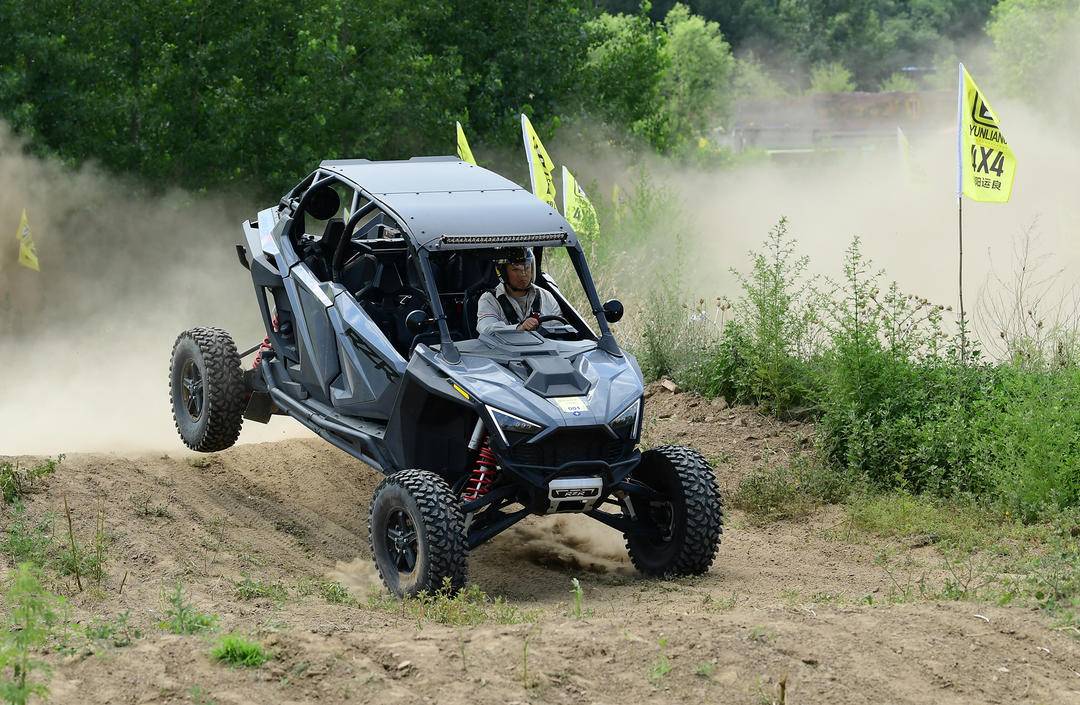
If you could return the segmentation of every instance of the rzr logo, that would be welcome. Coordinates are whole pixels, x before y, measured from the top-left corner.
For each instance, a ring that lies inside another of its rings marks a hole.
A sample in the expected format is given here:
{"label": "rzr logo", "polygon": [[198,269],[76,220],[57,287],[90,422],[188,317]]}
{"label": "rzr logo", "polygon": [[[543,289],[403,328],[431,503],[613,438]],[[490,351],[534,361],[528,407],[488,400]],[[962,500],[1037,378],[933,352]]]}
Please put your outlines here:
{"label": "rzr logo", "polygon": [[580,488],[576,489],[559,489],[551,491],[553,498],[557,499],[580,498],[591,498],[599,495],[599,490],[595,488]]}

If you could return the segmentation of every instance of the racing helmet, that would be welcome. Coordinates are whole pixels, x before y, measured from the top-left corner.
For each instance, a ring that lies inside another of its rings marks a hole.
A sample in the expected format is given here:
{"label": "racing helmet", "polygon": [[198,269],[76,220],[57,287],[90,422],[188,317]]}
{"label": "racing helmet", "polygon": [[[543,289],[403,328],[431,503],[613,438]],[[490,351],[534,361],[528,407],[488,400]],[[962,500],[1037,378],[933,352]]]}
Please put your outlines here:
{"label": "racing helmet", "polygon": [[496,261],[496,268],[499,279],[505,286],[509,286],[508,277],[508,270],[511,265],[523,265],[528,268],[529,279],[530,283],[534,283],[536,278],[536,272],[535,257],[531,248],[514,247],[505,249]]}

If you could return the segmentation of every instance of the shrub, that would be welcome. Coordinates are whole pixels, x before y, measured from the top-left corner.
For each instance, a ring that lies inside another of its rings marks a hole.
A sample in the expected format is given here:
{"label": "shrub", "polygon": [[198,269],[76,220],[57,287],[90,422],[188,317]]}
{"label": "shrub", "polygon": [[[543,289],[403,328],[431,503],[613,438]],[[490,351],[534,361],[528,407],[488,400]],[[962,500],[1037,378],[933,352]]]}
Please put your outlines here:
{"label": "shrub", "polygon": [[240,636],[233,634],[223,636],[216,647],[211,651],[211,655],[219,661],[238,667],[258,667],[271,658],[261,644],[247,640]]}
{"label": "shrub", "polygon": [[34,694],[44,699],[48,691],[44,682],[36,679],[35,673],[47,673],[48,668],[45,663],[33,657],[33,652],[44,644],[52,627],[61,617],[62,600],[44,589],[40,581],[37,568],[28,563],[22,563],[16,569],[6,593],[4,602],[7,610],[0,651],[0,698],[13,705],[25,705]]}
{"label": "shrub", "polygon": [[217,622],[216,616],[199,612],[185,598],[182,584],[178,581],[173,592],[165,598],[168,604],[165,614],[165,619],[160,622],[161,627],[174,634],[193,634],[213,628]]}
{"label": "shrub", "polygon": [[847,498],[857,483],[852,477],[825,466],[812,457],[798,456],[791,463],[767,466],[754,470],[741,481],[733,499],[734,506],[747,512],[752,522],[763,523],[779,520],[804,518],[821,504],[840,502]]}
{"label": "shrub", "polygon": [[48,459],[43,462],[28,468],[21,468],[18,463],[6,462],[0,463],[0,494],[5,504],[10,504],[20,499],[35,489],[39,480],[53,474],[65,457],[61,455],[54,459]]}

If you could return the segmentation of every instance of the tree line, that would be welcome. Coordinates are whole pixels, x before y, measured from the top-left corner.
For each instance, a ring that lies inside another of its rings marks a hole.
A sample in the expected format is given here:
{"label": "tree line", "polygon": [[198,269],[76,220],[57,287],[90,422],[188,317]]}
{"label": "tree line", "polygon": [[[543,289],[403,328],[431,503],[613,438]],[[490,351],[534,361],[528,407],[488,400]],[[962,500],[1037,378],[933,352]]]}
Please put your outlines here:
{"label": "tree line", "polygon": [[1028,63],[1012,68],[1014,84],[1022,85],[1039,62],[1010,38],[1027,32],[1029,45],[1039,37],[1026,18],[1033,8],[1075,16],[1077,0],[974,0],[690,0],[687,4],[630,0],[430,0],[320,0],[299,4],[260,0],[134,0],[128,1],[10,0],[0,5],[0,27],[7,28],[0,49],[0,114],[34,150],[76,164],[92,159],[114,172],[136,174],[150,184],[202,188],[230,184],[261,192],[278,193],[322,158],[361,156],[384,159],[450,151],[452,122],[462,121],[475,144],[491,148],[518,141],[516,114],[525,111],[545,134],[572,123],[599,125],[612,140],[674,156],[692,151],[729,115],[734,100],[744,95],[783,96],[807,90],[911,89],[926,85],[924,73],[968,36],[982,35],[989,20],[994,41],[1014,48]]}

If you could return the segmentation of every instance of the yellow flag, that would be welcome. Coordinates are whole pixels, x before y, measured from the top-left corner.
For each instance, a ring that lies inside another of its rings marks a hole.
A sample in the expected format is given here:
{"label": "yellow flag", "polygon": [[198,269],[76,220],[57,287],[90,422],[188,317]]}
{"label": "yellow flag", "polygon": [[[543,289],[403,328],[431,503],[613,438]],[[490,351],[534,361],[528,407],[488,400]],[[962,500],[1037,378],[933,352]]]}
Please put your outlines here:
{"label": "yellow flag", "polygon": [[599,221],[595,208],[580,185],[566,167],[562,166],[562,183],[563,215],[580,238],[590,240],[595,238],[599,233]]}
{"label": "yellow flag", "polygon": [[522,114],[521,119],[523,138],[529,164],[529,168],[532,191],[541,200],[549,204],[552,208],[556,208],[556,191],[553,176],[554,165],[551,159],[526,115]]}
{"label": "yellow flag", "polygon": [[16,234],[16,238],[19,243],[19,255],[18,260],[19,264],[35,271],[40,271],[36,250],[32,237],[27,215],[25,208],[23,208],[19,226]]}
{"label": "yellow flag", "polygon": [[457,155],[460,159],[474,165],[478,165],[471,150],[460,122],[456,122],[457,144]]}
{"label": "yellow flag", "polygon": [[997,116],[962,64],[959,68],[958,125],[958,192],[976,201],[1005,203],[1010,199],[1016,168],[1016,159],[1000,129]]}

